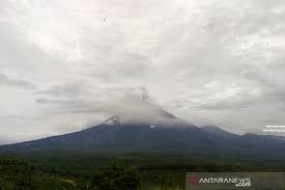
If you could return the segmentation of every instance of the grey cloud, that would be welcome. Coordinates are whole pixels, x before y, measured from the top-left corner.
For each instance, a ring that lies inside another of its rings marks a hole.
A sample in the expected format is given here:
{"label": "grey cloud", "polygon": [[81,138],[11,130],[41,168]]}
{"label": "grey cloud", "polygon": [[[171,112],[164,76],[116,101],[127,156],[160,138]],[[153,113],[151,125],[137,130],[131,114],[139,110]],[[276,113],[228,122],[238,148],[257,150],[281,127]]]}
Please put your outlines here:
{"label": "grey cloud", "polygon": [[0,119],[10,119],[23,120],[27,118],[23,116],[12,115],[9,115],[7,116],[0,116]]}
{"label": "grey cloud", "polygon": [[77,97],[85,93],[92,93],[92,86],[87,84],[76,82],[78,83],[76,83],[72,82],[74,83],[70,83],[60,84],[54,85],[46,89],[38,91],[39,94],[44,95],[55,97],[66,97],[64,98],[73,97]]}
{"label": "grey cloud", "polygon": [[41,104],[64,104],[69,102],[65,100],[52,99],[42,98],[38,98],[40,99],[36,99],[36,103]]}
{"label": "grey cloud", "polygon": [[13,86],[26,89],[35,89],[36,87],[33,83],[24,79],[20,79],[14,78],[8,76],[3,73],[0,73],[0,84],[2,85]]}
{"label": "grey cloud", "polygon": [[147,91],[144,87],[140,87],[134,90],[136,91],[122,92],[118,93],[124,96],[116,96],[109,99],[109,101],[102,101],[94,99],[89,100],[87,99],[63,99],[49,99],[43,98],[35,100],[40,104],[47,104],[56,107],[55,111],[52,111],[53,114],[89,114],[91,113],[95,115],[97,114],[106,115],[105,117],[118,116],[125,120],[140,122],[144,122],[147,120],[156,124],[163,123],[167,123],[171,121],[161,113],[159,106],[154,104],[152,98],[147,95]]}
{"label": "grey cloud", "polygon": [[251,106],[251,104],[253,104],[256,102],[252,102],[248,101],[248,102],[243,101],[241,102],[225,102],[214,104],[210,105],[212,104],[204,104],[203,106],[203,104],[196,107],[194,108],[199,109],[205,109],[212,110],[210,109],[217,110],[223,110],[236,109],[236,110],[240,108],[245,108]]}
{"label": "grey cloud", "polygon": [[[11,85],[31,89],[20,93],[15,89],[10,92],[0,94],[3,106],[6,102],[18,100],[13,109],[10,102],[3,111],[18,115],[19,110],[32,109],[31,116],[47,118],[41,129],[33,129],[41,133],[52,133],[57,130],[49,126],[56,126],[67,131],[72,122],[65,123],[68,118],[77,118],[75,123],[82,126],[94,122],[92,118],[102,114],[101,119],[117,114],[154,118],[146,112],[147,108],[140,104],[141,92],[140,86],[145,86],[152,101],[188,121],[199,124],[203,123],[221,125],[226,129],[241,132],[258,130],[269,122],[284,122],[284,54],[285,4],[283,0],[271,0],[228,1],[224,0],[210,1],[205,0],[197,1],[166,1],[146,0],[138,4],[131,1],[87,0],[83,2],[78,0],[40,1],[18,1],[14,3],[5,0],[0,2],[0,49],[1,53],[0,62],[1,72],[0,83],[5,86]],[[18,126],[19,121],[14,121],[8,126]],[[32,99],[35,104],[30,107]]]}

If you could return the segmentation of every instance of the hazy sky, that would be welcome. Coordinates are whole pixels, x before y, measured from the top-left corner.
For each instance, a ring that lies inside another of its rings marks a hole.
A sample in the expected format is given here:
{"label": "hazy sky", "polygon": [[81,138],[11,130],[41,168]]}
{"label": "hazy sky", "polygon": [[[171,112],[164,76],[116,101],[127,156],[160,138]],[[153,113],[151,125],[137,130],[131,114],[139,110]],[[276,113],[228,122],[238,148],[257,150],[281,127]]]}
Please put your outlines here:
{"label": "hazy sky", "polygon": [[113,115],[118,110],[130,113],[137,109],[136,101],[139,101],[143,89],[147,90],[153,102],[179,117],[196,125],[213,124],[234,132],[258,132],[267,125],[285,125],[285,21],[285,4],[283,0],[124,0],[0,0],[0,143],[12,142],[75,131],[99,122]]}

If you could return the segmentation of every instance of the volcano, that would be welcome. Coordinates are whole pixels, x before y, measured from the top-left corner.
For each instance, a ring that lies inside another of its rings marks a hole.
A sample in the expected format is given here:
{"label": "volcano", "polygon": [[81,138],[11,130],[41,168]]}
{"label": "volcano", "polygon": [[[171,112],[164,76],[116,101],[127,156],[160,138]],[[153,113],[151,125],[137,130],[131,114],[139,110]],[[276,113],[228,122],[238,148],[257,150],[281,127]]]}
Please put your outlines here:
{"label": "volcano", "polygon": [[22,151],[26,152],[37,151],[66,151],[79,152],[83,151],[94,152],[113,152],[158,153],[196,155],[204,156],[209,155],[251,158],[264,158],[285,159],[285,138],[267,135],[248,134],[242,135],[233,134],[223,130],[216,126],[212,126],[198,127],[190,123],[184,121],[160,108],[154,107],[157,119],[143,120],[123,115],[119,115],[111,117],[100,124],[80,131],[67,134],[13,144],[0,146],[0,151]]}

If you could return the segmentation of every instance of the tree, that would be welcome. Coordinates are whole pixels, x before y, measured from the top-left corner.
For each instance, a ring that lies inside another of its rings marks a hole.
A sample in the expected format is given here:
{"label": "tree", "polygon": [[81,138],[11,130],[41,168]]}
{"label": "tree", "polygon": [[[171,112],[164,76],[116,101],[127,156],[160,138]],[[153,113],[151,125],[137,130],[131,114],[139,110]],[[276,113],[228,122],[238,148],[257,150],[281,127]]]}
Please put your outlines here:
{"label": "tree", "polygon": [[110,165],[104,168],[100,169],[96,171],[93,178],[92,187],[97,190],[137,190],[140,184],[140,175],[138,171],[134,167],[128,166],[121,162],[116,161]]}
{"label": "tree", "polygon": [[32,185],[31,178],[34,168],[32,165],[24,161],[15,159],[0,159],[0,190],[13,190],[29,190],[33,189]]}

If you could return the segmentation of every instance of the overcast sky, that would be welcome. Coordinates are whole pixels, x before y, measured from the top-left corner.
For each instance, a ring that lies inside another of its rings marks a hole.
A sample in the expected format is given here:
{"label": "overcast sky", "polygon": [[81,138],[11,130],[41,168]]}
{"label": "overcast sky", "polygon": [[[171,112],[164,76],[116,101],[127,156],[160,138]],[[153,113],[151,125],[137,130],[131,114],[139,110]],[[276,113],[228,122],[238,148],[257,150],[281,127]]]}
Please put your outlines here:
{"label": "overcast sky", "polygon": [[285,125],[285,119],[285,5],[283,0],[125,0],[0,0],[0,143],[14,142],[74,131],[91,126],[115,114],[116,110],[126,110],[131,113],[143,91],[147,91],[153,102],[175,115],[196,125],[212,124],[237,133],[258,132],[267,125]]}

